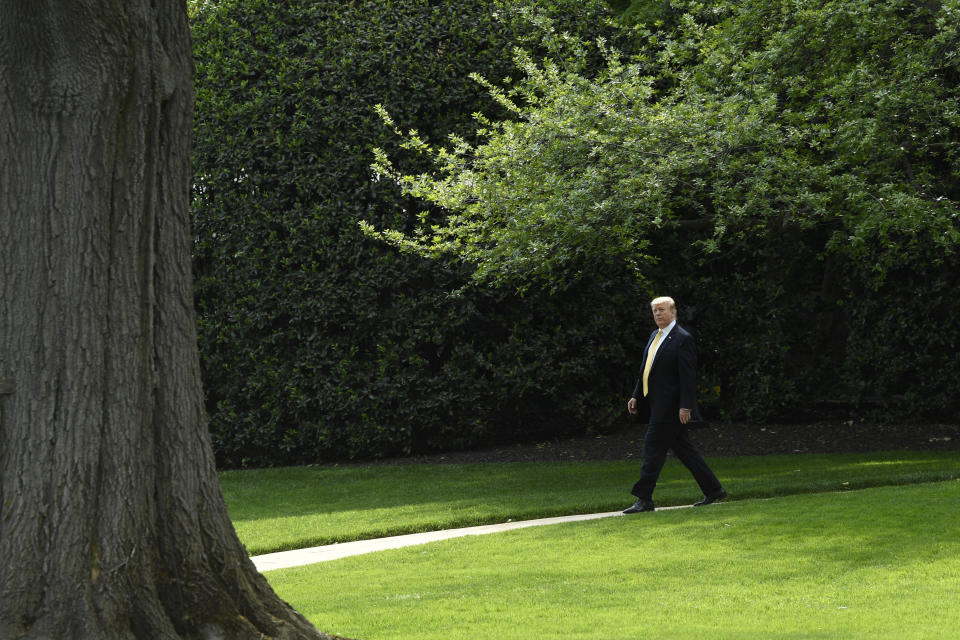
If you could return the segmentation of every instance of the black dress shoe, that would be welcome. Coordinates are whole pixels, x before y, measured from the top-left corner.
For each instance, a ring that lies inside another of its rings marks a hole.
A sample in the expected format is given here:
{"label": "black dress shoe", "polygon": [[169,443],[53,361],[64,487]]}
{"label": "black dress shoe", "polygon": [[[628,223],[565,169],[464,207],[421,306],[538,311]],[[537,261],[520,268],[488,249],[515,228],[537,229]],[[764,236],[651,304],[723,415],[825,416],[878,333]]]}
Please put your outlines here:
{"label": "black dress shoe", "polygon": [[692,506],[705,506],[722,500],[727,497],[725,490],[721,489],[720,490],[712,494],[705,496],[703,500],[697,502]]}
{"label": "black dress shoe", "polygon": [[639,498],[631,507],[629,507],[622,512],[624,514],[630,514],[642,512],[655,511],[655,507],[653,501],[647,501]]}

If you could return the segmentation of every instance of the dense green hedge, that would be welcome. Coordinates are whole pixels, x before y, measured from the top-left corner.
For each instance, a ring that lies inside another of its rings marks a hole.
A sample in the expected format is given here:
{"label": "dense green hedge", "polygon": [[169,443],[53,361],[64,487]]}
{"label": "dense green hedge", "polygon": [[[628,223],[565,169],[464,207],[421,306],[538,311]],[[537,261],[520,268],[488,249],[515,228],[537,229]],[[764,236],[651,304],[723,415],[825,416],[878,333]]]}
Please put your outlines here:
{"label": "dense green hedge", "polygon": [[[384,103],[404,124],[440,141],[448,132],[469,131],[473,112],[496,113],[496,107],[467,75],[476,70],[495,80],[513,72],[507,53],[516,44],[538,45],[515,2],[399,0],[286,2],[233,0],[191,4],[197,78],[194,213],[196,236],[194,263],[203,373],[218,464],[225,466],[281,464],[384,456],[606,429],[621,415],[637,338],[631,328],[639,306],[627,273],[589,271],[579,286],[556,296],[487,289],[468,284],[468,267],[403,255],[359,233],[360,218],[405,228],[423,205],[403,198],[394,186],[371,179],[372,146],[391,146],[390,134],[373,111],[374,104]],[[569,28],[600,24],[601,4],[571,0],[548,5]]]}
{"label": "dense green hedge", "polygon": [[[511,87],[511,118],[487,124],[482,142],[433,152],[434,172],[417,176],[389,153],[378,154],[377,171],[420,198],[442,204],[448,213],[422,234],[370,228],[369,232],[415,252],[456,254],[478,264],[477,281],[561,288],[575,279],[580,262],[631,262],[657,292],[671,292],[681,304],[681,319],[699,332],[704,407],[723,418],[764,420],[832,416],[895,420],[955,420],[960,404],[960,358],[956,358],[960,304],[955,285],[960,239],[960,7],[957,2],[840,0],[784,3],[779,0],[638,0],[617,3],[640,37],[637,55],[610,55],[602,68],[584,69],[580,63],[586,42],[560,48],[549,60],[519,57],[526,74]],[[417,137],[400,135],[406,149],[421,149]]]}
{"label": "dense green hedge", "polygon": [[689,83],[719,101],[728,97],[773,105],[766,123],[782,142],[762,150],[753,167],[748,145],[732,143],[730,156],[746,159],[713,176],[712,185],[728,183],[699,202],[728,228],[716,252],[706,256],[675,246],[659,266],[653,278],[673,282],[695,302],[704,342],[703,383],[722,392],[711,399],[715,413],[733,417],[810,419],[823,417],[914,422],[921,420],[956,421],[960,406],[960,297],[957,292],[960,185],[960,66],[957,3],[871,2],[856,0],[792,4],[761,0],[752,3],[634,0],[626,14],[635,18],[653,13],[676,24],[684,14],[709,27],[686,66]]}
{"label": "dense green hedge", "polygon": [[704,354],[704,383],[723,390],[715,405],[728,417],[783,418],[839,417],[855,419],[956,421],[960,405],[960,300],[956,285],[960,223],[960,66],[957,3],[871,2],[852,0],[786,5],[777,1],[696,3],[680,0],[664,3],[636,0],[633,10],[657,5],[673,18],[688,10],[704,25],[712,25],[687,68],[690,84],[715,97],[772,105],[765,123],[779,143],[764,149],[760,135],[756,161],[744,140],[732,141],[730,157],[743,157],[712,177],[713,189],[700,202],[726,230],[716,252],[686,262],[665,258],[656,277],[676,280],[697,303],[704,341],[713,348]]}
{"label": "dense green hedge", "polygon": [[[601,229],[562,221],[556,247],[569,248],[555,294],[531,287],[524,296],[473,282],[469,265],[402,254],[359,233],[357,221],[412,232],[424,203],[402,196],[393,184],[373,179],[371,148],[380,146],[404,172],[426,170],[422,159],[408,155],[372,109],[382,103],[398,126],[440,143],[449,132],[471,137],[473,111],[505,116],[468,74],[476,71],[495,83],[516,72],[508,54],[517,43],[536,51],[560,42],[529,28],[514,0],[271,3],[260,0],[191,1],[197,72],[197,134],[194,164],[195,269],[203,371],[218,462],[225,466],[284,464],[384,456],[599,431],[618,425],[649,325],[648,296],[668,292],[680,301],[680,319],[699,334],[703,409],[712,418],[760,420],[821,417],[954,420],[960,408],[960,301],[954,281],[960,262],[955,246],[960,177],[956,3],[836,1],[820,5],[647,0],[619,1],[629,20],[648,23],[638,64],[655,79],[654,94],[692,101],[688,123],[705,131],[702,153],[721,149],[709,163],[697,160],[698,147],[663,175],[675,181],[664,220],[606,242]],[[629,200],[642,175],[630,155],[595,154],[587,136],[551,150],[572,179],[615,201],[624,185],[625,220],[650,215]],[[554,35],[566,29],[591,36],[607,28],[600,2],[536,2],[559,20]],[[578,66],[560,79],[586,109],[585,124],[624,107],[616,90],[591,102],[590,70]],[[648,252],[642,287],[618,260],[622,238]],[[725,104],[757,121],[756,129],[723,121]],[[556,169],[546,146],[519,152]],[[559,194],[576,211],[586,192]],[[607,32],[621,46],[631,34]]]}

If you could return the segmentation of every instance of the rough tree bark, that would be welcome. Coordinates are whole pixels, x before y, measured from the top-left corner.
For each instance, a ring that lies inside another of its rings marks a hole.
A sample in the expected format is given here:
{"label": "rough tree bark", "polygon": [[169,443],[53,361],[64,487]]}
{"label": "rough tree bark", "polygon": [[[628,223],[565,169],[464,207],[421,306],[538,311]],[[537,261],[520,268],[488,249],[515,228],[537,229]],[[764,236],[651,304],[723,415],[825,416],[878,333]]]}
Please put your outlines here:
{"label": "rough tree bark", "polygon": [[192,63],[184,0],[0,0],[0,419],[0,639],[324,638],[277,596],[247,558],[229,520],[216,475],[203,410],[189,268],[189,154],[192,125]]}

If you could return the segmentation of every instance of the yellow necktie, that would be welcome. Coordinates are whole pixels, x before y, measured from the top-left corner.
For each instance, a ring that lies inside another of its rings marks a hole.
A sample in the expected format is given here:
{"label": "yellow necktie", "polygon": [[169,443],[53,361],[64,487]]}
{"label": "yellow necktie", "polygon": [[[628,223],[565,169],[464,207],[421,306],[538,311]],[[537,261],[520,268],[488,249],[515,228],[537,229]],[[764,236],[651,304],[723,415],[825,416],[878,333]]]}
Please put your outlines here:
{"label": "yellow necktie", "polygon": [[663,332],[661,328],[652,342],[647,355],[642,378],[643,382],[643,394],[645,398],[648,394],[648,378],[651,367],[654,354]]}

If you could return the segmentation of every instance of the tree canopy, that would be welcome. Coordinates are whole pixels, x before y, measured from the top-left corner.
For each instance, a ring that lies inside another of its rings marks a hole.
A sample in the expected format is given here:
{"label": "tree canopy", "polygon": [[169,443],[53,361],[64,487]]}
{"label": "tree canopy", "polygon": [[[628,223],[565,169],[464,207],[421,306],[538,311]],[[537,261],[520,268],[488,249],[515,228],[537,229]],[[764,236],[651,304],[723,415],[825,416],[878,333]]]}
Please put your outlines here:
{"label": "tree canopy", "polygon": [[[651,235],[664,228],[684,229],[705,258],[748,239],[754,244],[786,227],[829,230],[823,252],[846,251],[867,259],[865,245],[878,238],[923,237],[951,252],[957,243],[958,110],[957,95],[958,45],[956,3],[864,2],[851,0],[825,3],[784,3],[671,2],[668,20],[636,27],[640,53],[626,56],[598,42],[607,64],[594,74],[584,73],[587,44],[566,34],[554,34],[557,56],[536,60],[521,49],[514,53],[522,78],[503,88],[486,82],[492,94],[512,116],[503,120],[480,118],[478,145],[453,135],[449,146],[431,146],[414,133],[405,136],[404,147],[433,157],[435,173],[407,174],[394,168],[388,153],[378,152],[375,170],[396,180],[405,191],[450,212],[442,221],[427,219],[413,234],[386,232],[382,236],[425,253],[452,252],[478,264],[477,277],[511,278],[521,273],[570,282],[577,272],[563,268],[585,257],[593,260],[626,259],[639,268],[662,255],[650,250]],[[876,255],[877,278],[890,266],[884,255]],[[384,109],[385,122],[397,127]]]}
{"label": "tree canopy", "polygon": [[[379,151],[373,168],[410,194],[442,208],[443,214],[425,213],[412,233],[362,223],[367,232],[425,256],[452,253],[478,265],[474,278],[519,286],[561,288],[576,282],[583,264],[628,263],[651,290],[672,292],[690,306],[715,352],[706,354],[707,383],[733,412],[764,416],[810,399],[851,401],[889,411],[893,404],[941,413],[956,385],[956,365],[942,354],[955,348],[958,308],[950,282],[957,263],[960,156],[958,3],[909,1],[750,2],[675,0],[667,3],[635,2],[629,9],[638,49],[624,53],[600,41],[591,44],[549,27],[556,46],[551,57],[514,52],[521,76],[511,83],[485,83],[510,116],[478,119],[479,143],[452,136],[447,144],[431,144],[383,110],[382,118],[402,136],[403,147],[430,158],[434,168],[427,173],[406,171],[389,152]],[[931,312],[922,319],[937,338],[918,352],[929,367],[919,371],[895,336],[909,330],[900,310],[913,295]],[[607,61],[598,71],[587,70],[582,61],[593,46]]]}

